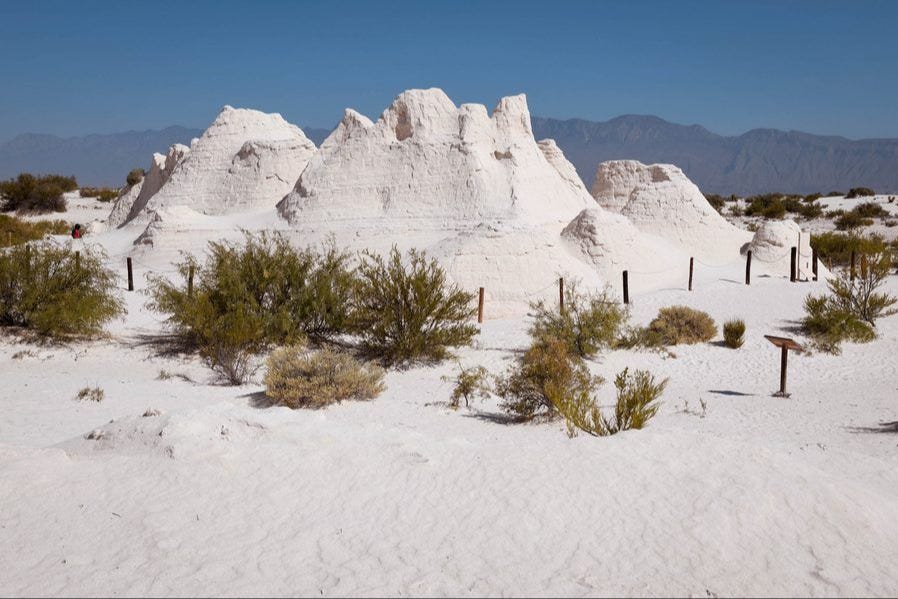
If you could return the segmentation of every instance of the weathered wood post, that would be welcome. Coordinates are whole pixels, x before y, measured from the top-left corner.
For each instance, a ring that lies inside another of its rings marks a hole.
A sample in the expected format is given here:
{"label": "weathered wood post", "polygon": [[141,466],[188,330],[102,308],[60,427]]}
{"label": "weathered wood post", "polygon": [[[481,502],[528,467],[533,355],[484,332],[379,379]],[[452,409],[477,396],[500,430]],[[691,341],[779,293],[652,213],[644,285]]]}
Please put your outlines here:
{"label": "weathered wood post", "polygon": [[479,288],[478,313],[478,323],[482,324],[483,320],[484,306],[484,286]]}
{"label": "weathered wood post", "polygon": [[794,283],[797,279],[797,247],[793,246],[791,249],[790,272],[790,281]]}
{"label": "weathered wood post", "polygon": [[192,298],[193,293],[194,271],[194,266],[191,264],[188,271],[187,292],[188,298]]}
{"label": "weathered wood post", "polygon": [[80,251],[75,251],[75,264],[76,270],[80,270]]}
{"label": "weathered wood post", "polygon": [[694,257],[690,257],[689,268],[688,290],[692,292],[693,284],[694,261]]}
{"label": "weathered wood post", "polygon": [[813,280],[816,281],[818,280],[818,256],[816,248],[812,248],[812,266]]}
{"label": "weathered wood post", "polygon": [[750,285],[751,271],[752,251],[748,249],[746,257],[745,282],[746,285]]}
{"label": "weathered wood post", "polygon": [[126,260],[127,267],[128,287],[128,291],[134,291],[133,274],[132,259],[129,255]]}
{"label": "weathered wood post", "polygon": [[864,279],[867,277],[867,259],[866,254],[862,254],[861,257],[861,278]]}
{"label": "weathered wood post", "polygon": [[850,260],[850,281],[854,281],[856,277],[856,254],[855,250],[852,250]]}
{"label": "weathered wood post", "polygon": [[623,284],[623,300],[625,305],[630,303],[629,302],[628,275],[628,271],[624,270],[622,274]]}
{"label": "weathered wood post", "polygon": [[783,397],[788,398],[789,394],[786,390],[788,358],[788,350],[791,349],[799,352],[803,351],[803,347],[791,339],[787,338],[769,335],[764,336],[775,346],[781,348],[780,390],[773,394],[774,397]]}
{"label": "weathered wood post", "polygon": [[560,312],[564,313],[564,279],[560,277],[558,282],[559,292],[559,300]]}

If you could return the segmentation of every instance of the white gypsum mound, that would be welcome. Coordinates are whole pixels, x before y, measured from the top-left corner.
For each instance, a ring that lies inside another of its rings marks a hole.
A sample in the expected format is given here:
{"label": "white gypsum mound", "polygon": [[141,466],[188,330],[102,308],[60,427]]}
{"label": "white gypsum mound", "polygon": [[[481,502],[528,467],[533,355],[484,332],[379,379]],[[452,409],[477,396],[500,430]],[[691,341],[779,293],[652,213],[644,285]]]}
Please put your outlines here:
{"label": "white gypsum mound", "polygon": [[553,144],[542,149],[533,138],[526,99],[523,95],[501,98],[491,117],[483,105],[467,104],[457,107],[440,89],[409,90],[399,95],[375,123],[355,111],[347,110],[339,127],[324,141],[293,189],[278,206],[280,213],[293,225],[300,228],[415,229],[463,230],[483,223],[525,226],[567,221],[592,203],[584,187],[569,180],[568,163]]}
{"label": "white gypsum mound", "polygon": [[168,180],[176,167],[190,151],[188,147],[182,144],[173,144],[166,154],[154,153],[150,168],[143,179],[135,185],[125,187],[117,198],[107,221],[107,227],[116,228],[125,224],[137,216],[146,206],[150,198],[157,193]]}
{"label": "white gypsum mound", "polygon": [[166,182],[141,205],[135,204],[129,214],[129,221],[138,218],[149,219],[149,213],[160,208],[182,205],[204,214],[219,215],[264,208],[272,208],[290,190],[309,159],[316,151],[315,146],[298,127],[287,122],[278,114],[268,114],[253,110],[225,106],[210,127],[192,145],[188,154],[178,161]]}
{"label": "white gypsum mound", "polygon": [[697,186],[686,177],[682,170],[673,165],[661,164],[646,165],[634,160],[616,160],[601,163],[598,167],[591,193],[602,208],[624,215],[640,230],[666,239],[699,258],[719,263],[725,263],[737,259],[742,246],[750,240],[751,234],[727,222],[707,201]]}

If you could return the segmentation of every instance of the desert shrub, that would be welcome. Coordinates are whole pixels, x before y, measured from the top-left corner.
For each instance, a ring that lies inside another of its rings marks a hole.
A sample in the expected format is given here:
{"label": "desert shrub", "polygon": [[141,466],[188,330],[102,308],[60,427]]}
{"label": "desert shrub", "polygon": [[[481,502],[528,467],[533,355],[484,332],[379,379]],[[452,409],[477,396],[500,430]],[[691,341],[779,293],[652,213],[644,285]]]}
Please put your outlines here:
{"label": "desert shrub", "polygon": [[95,198],[101,202],[108,202],[118,198],[118,190],[104,187],[100,188],[88,187],[83,187],[78,191],[81,198]]}
{"label": "desert shrub", "polygon": [[350,355],[330,348],[311,353],[299,347],[287,347],[274,351],[268,359],[265,379],[266,395],[280,404],[292,408],[320,408],[343,400],[356,399],[365,400],[374,398],[384,390],[384,370],[377,365],[360,363]]}
{"label": "desert shrub", "polygon": [[719,213],[721,213],[725,205],[726,199],[718,194],[705,194],[705,197],[709,204]]}
{"label": "desert shrub", "polygon": [[0,247],[6,247],[40,239],[49,234],[53,235],[66,234],[70,231],[69,226],[66,222],[61,220],[47,221],[43,220],[31,222],[10,215],[0,214]]}
{"label": "desert shrub", "polygon": [[387,258],[367,252],[363,253],[357,270],[358,282],[353,308],[353,328],[360,335],[363,347],[367,352],[389,364],[400,364],[418,360],[439,361],[448,355],[448,348],[470,344],[478,328],[469,323],[476,311],[472,303],[473,295],[448,282],[444,270],[422,251],[409,250],[407,264],[403,263],[402,254],[394,247]]}
{"label": "desert shrub", "polygon": [[827,193],[826,193],[824,197],[834,197],[845,196],[845,193],[837,190],[834,190]]}
{"label": "desert shrub", "polygon": [[822,205],[816,202],[811,202],[802,204],[801,207],[797,212],[804,218],[810,220],[822,217],[824,213],[824,210]]}
{"label": "desert shrub", "polygon": [[740,319],[735,319],[724,322],[723,329],[724,342],[726,346],[735,349],[741,347],[744,343],[744,335],[746,328],[744,321]]}
{"label": "desert shrub", "polygon": [[607,288],[598,293],[580,293],[578,282],[574,281],[565,282],[565,303],[564,310],[546,306],[543,300],[531,305],[533,320],[529,334],[536,339],[556,338],[567,343],[569,350],[582,357],[592,357],[601,350],[612,346],[620,336],[629,317],[629,309],[615,300],[613,293]]}
{"label": "desert shrub", "polygon": [[864,202],[854,207],[851,211],[861,217],[865,218],[888,217],[890,213],[884,209],[882,205],[875,202]]}
{"label": "desert shrub", "polygon": [[875,338],[875,324],[878,319],[898,313],[898,298],[879,291],[890,273],[892,265],[889,254],[881,253],[870,257],[866,268],[852,281],[849,273],[843,272],[828,281],[828,294],[821,296],[808,296],[805,300],[806,315],[802,321],[803,328],[821,349],[838,353],[838,345],[843,341],[866,342]]}
{"label": "desert shrub", "polygon": [[742,217],[744,214],[744,209],[737,204],[733,204],[730,208],[730,215],[734,217]]}
{"label": "desert shrub", "polygon": [[79,401],[86,401],[101,402],[105,397],[105,391],[98,386],[93,387],[85,387],[79,390],[76,395],[75,399]]}
{"label": "desert shrub", "polygon": [[865,218],[853,211],[849,211],[836,218],[835,223],[836,228],[841,231],[852,230],[862,227],[872,225],[874,221],[869,218]]}
{"label": "desert shrub", "polygon": [[744,213],[748,216],[760,216],[769,219],[782,219],[786,213],[786,208],[783,202],[783,198],[782,194],[773,193],[754,196],[746,198],[746,207]]}
{"label": "desert shrub", "polygon": [[707,313],[684,306],[671,306],[660,309],[657,317],[651,321],[648,327],[649,334],[656,335],[664,345],[691,344],[709,341],[716,335],[716,326],[714,320]]}
{"label": "desert shrub", "polygon": [[656,413],[660,406],[657,401],[667,385],[667,378],[658,384],[649,372],[641,370],[630,376],[629,369],[625,369],[614,378],[617,396],[613,418],[604,416],[595,398],[588,389],[575,389],[571,392],[557,394],[553,399],[558,412],[565,419],[568,435],[572,438],[582,431],[594,436],[607,436],[626,430],[643,428]]}
{"label": "desert shrub", "polygon": [[824,217],[833,220],[838,218],[845,214],[845,211],[841,209],[837,209],[833,210],[824,212]]}
{"label": "desert shrub", "polygon": [[454,377],[443,376],[442,381],[455,382],[455,386],[450,397],[450,404],[454,409],[459,406],[461,399],[464,399],[466,408],[470,405],[470,401],[475,398],[485,399],[489,397],[491,390],[488,378],[488,372],[484,367],[480,366],[464,368],[459,363],[458,370]]}
{"label": "desert shrub", "polygon": [[496,379],[495,392],[502,400],[502,409],[515,416],[525,419],[531,419],[538,416],[552,418],[558,415],[557,404],[565,401],[572,402],[574,397],[589,396],[594,388],[601,384],[602,380],[591,375],[582,359],[570,352],[566,342],[555,339],[543,339],[534,341],[522,357],[507,372]]}
{"label": "desert shrub", "polygon": [[45,243],[28,246],[19,244],[0,253],[0,326],[24,327],[40,334],[55,337],[92,335],[100,332],[105,323],[123,313],[123,304],[116,294],[116,275],[104,267],[104,256],[96,250],[83,250],[79,256],[67,248]]}
{"label": "desert shrub", "polygon": [[[192,256],[175,265],[183,282],[174,283],[161,276],[151,277],[151,308],[167,315],[169,321],[186,346],[198,349],[214,369],[231,382],[243,382],[250,374],[251,356],[274,344],[291,344],[310,338],[317,341],[326,340],[346,331],[353,284],[352,275],[347,266],[348,256],[340,252],[331,244],[320,253],[312,249],[295,250],[281,234],[246,234],[243,245],[230,242],[210,242],[206,261],[202,265]],[[193,291],[189,292],[187,281],[191,268],[195,274]]]}
{"label": "desert shrub", "polygon": [[819,193],[814,193],[804,196],[803,201],[807,202],[808,203],[814,203],[818,200],[823,197],[823,194]]}
{"label": "desert shrub", "polygon": [[885,227],[891,228],[897,226],[898,226],[898,221],[892,220],[887,220],[883,223]]}
{"label": "desert shrub", "polygon": [[882,253],[888,251],[888,246],[882,237],[875,234],[864,236],[854,234],[834,232],[829,231],[813,235],[810,241],[811,246],[817,250],[818,258],[834,265],[849,265],[852,250],[858,255],[866,254],[870,255]]}
{"label": "desert shrub", "polygon": [[77,189],[77,183],[74,177],[65,177],[58,175],[35,176],[29,173],[21,173],[15,178],[0,183],[0,197],[2,204],[0,208],[4,211],[37,212],[63,212],[67,209],[63,193]]}
{"label": "desert shrub", "polygon": [[131,170],[128,174],[126,178],[126,182],[128,186],[133,186],[141,182],[145,175],[145,170],[142,168],[136,168]]}
{"label": "desert shrub", "polygon": [[851,188],[845,196],[846,199],[852,199],[860,197],[870,197],[875,195],[875,191],[869,188],[863,187],[859,187],[857,188]]}

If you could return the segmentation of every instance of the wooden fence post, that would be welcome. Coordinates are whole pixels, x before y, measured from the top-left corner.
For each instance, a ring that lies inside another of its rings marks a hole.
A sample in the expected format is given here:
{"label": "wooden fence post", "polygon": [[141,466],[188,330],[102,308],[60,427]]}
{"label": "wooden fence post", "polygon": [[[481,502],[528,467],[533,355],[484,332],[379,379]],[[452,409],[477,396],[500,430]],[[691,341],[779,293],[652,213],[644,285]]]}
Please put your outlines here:
{"label": "wooden fence post", "polygon": [[854,281],[856,277],[856,254],[855,250],[852,250],[850,260],[850,281]]}
{"label": "wooden fence post", "polygon": [[813,280],[816,281],[818,280],[818,256],[816,248],[812,248],[812,266]]}
{"label": "wooden fence post", "polygon": [[862,254],[861,257],[861,275],[862,279],[865,279],[867,275],[867,261],[866,254]]}
{"label": "wooden fence post", "polygon": [[80,251],[75,251],[75,262],[76,270],[80,270]]}
{"label": "wooden fence post", "polygon": [[750,285],[751,271],[752,251],[748,249],[746,257],[745,282],[746,285]]}
{"label": "wooden fence post", "polygon": [[559,300],[560,312],[564,313],[564,279],[560,277],[558,282],[559,288]]}
{"label": "wooden fence post", "polygon": [[690,257],[689,266],[689,271],[688,290],[692,292],[693,284],[694,259],[694,257]]}
{"label": "wooden fence post", "polygon": [[129,255],[126,260],[127,267],[128,287],[128,291],[134,291],[132,259]]}
{"label": "wooden fence post", "polygon": [[629,304],[629,300],[628,277],[628,271],[624,270],[622,274],[623,284],[623,298],[624,304]]}
{"label": "wooden fence post", "polygon": [[191,264],[188,271],[187,292],[188,298],[192,298],[193,293],[194,271],[194,266]]}
{"label": "wooden fence post", "polygon": [[791,249],[790,272],[790,281],[794,283],[797,279],[797,247],[793,246]]}
{"label": "wooden fence post", "polygon": [[478,323],[482,324],[483,320],[484,306],[484,286],[479,288],[478,313]]}

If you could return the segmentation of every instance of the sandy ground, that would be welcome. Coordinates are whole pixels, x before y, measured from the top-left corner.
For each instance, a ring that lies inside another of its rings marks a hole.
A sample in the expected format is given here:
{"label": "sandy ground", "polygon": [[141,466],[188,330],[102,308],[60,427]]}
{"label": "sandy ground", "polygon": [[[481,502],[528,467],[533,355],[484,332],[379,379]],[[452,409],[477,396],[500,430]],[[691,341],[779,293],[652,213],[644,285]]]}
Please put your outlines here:
{"label": "sandy ground", "polygon": [[[109,327],[109,339],[70,345],[35,345],[4,337],[0,348],[0,595],[539,595],[543,596],[632,595],[722,596],[735,595],[896,595],[898,589],[898,432],[887,423],[898,421],[898,317],[882,321],[876,343],[846,346],[842,355],[797,355],[790,358],[789,400],[770,397],[778,386],[779,353],[762,334],[793,335],[804,295],[824,289],[824,282],[789,283],[782,274],[760,274],[745,287],[741,262],[720,269],[698,264],[694,292],[669,277],[633,297],[633,322],[646,324],[662,306],[682,303],[708,311],[718,322],[741,316],[748,326],[746,346],[732,351],[718,342],[674,349],[676,357],[633,351],[612,351],[589,365],[608,380],[627,365],[671,378],[660,413],[647,428],[607,438],[567,437],[562,424],[504,425],[495,399],[456,410],[447,406],[454,363],[389,372],[383,396],[312,412],[265,406],[261,384],[222,387],[199,360],[161,356],[146,340],[164,329],[161,318],[143,308],[146,268],[165,269],[140,257],[136,293],[123,292],[130,313]],[[502,372],[527,343],[527,319],[487,320],[474,346],[458,352],[459,361]],[[113,232],[104,236],[111,263],[119,270],[130,240]],[[100,403],[75,401],[79,388],[97,385],[106,392]],[[610,381],[600,393],[604,404],[614,400]],[[161,370],[180,376],[159,381]],[[898,294],[898,278],[888,288]]]}

